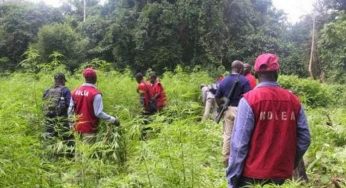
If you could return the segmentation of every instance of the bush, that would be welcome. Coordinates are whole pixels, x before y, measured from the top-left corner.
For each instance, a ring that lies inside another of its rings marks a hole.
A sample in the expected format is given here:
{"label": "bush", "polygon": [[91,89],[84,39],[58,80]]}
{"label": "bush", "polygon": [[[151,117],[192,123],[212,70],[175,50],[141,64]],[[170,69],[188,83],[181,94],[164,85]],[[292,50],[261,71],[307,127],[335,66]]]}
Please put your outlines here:
{"label": "bush", "polygon": [[35,46],[39,51],[40,56],[45,63],[50,62],[50,56],[53,52],[57,52],[63,55],[63,59],[62,60],[68,69],[71,71],[79,67],[79,65],[84,61],[85,53],[85,48],[87,45],[87,40],[83,39],[81,35],[74,31],[69,25],[65,24],[53,24],[49,25],[46,25],[39,30],[38,37],[38,42]]}
{"label": "bush", "polygon": [[287,89],[289,89],[294,93],[299,96],[300,100],[305,104],[311,107],[319,107],[317,106],[325,107],[330,104],[334,102],[333,101],[332,91],[327,85],[321,84],[317,81],[308,79],[303,79],[296,76],[286,76],[282,75],[279,79],[279,84],[283,87]]}
{"label": "bush", "polygon": [[345,109],[336,109],[332,108],[328,109],[322,108],[308,109],[308,121],[312,137],[312,141],[308,151],[305,157],[307,166],[307,170],[311,179],[313,179],[314,183],[323,184],[327,187],[332,187],[332,179],[339,179],[340,186],[344,188],[346,181],[345,177],[346,167],[346,151],[345,147],[346,143],[346,131],[345,127],[346,119],[344,115],[345,113]]}
{"label": "bush", "polygon": [[322,67],[326,74],[326,77],[330,80],[345,84],[346,82],[346,55],[345,57],[346,49],[345,45],[346,41],[346,16],[345,12],[339,14],[335,20],[329,23],[324,25],[324,28],[320,32],[320,38],[318,42],[318,46],[321,60]]}

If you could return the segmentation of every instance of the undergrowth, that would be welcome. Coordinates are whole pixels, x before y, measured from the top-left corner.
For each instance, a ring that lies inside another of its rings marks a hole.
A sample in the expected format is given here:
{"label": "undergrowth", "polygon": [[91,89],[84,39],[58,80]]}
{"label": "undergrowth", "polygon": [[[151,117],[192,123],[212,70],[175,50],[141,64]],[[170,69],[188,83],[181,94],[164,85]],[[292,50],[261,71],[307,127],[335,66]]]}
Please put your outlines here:
{"label": "undergrowth", "polygon": [[[36,75],[24,73],[15,73],[0,79],[0,187],[226,187],[225,170],[222,165],[221,154],[221,126],[211,121],[201,123],[200,118],[203,109],[200,102],[199,87],[201,83],[209,83],[211,79],[206,72],[185,73],[180,70],[176,72],[167,72],[160,78],[166,90],[169,100],[167,108],[159,114],[149,117],[141,117],[136,84],[130,72],[121,73],[113,71],[107,72],[98,71],[98,87],[102,92],[106,112],[119,117],[121,121],[121,127],[117,128],[102,121],[96,143],[92,146],[83,144],[76,135],[77,145],[76,156],[73,160],[60,157],[49,157],[45,153],[58,152],[64,149],[59,141],[48,151],[43,149],[41,135],[43,127],[42,100],[43,91],[52,85],[54,72],[40,73]],[[346,154],[345,108],[340,101],[333,98],[333,88],[338,88],[339,95],[345,95],[342,87],[322,85],[309,80],[298,80],[294,77],[282,76],[281,84],[297,93],[305,104],[312,136],[312,143],[305,157],[310,181],[307,185],[295,180],[286,182],[283,187],[331,187],[336,181],[340,186],[345,186]],[[67,74],[67,86],[72,90],[83,83],[82,76],[78,72],[73,75]],[[143,128],[147,129],[143,139]]]}

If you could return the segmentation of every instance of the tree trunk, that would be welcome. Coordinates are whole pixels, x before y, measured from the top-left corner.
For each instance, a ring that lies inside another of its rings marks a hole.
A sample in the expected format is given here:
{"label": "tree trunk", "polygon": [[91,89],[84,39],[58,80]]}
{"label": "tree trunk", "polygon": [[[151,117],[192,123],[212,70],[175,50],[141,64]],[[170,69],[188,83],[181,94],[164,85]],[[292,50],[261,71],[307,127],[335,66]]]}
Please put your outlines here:
{"label": "tree trunk", "polygon": [[85,22],[86,18],[86,0],[83,0],[83,22]]}
{"label": "tree trunk", "polygon": [[314,60],[315,46],[315,22],[316,18],[315,20],[315,15],[313,15],[313,21],[312,36],[311,48],[310,55],[310,59],[308,69],[310,77],[315,78],[313,72],[313,66],[314,62],[315,58]]}

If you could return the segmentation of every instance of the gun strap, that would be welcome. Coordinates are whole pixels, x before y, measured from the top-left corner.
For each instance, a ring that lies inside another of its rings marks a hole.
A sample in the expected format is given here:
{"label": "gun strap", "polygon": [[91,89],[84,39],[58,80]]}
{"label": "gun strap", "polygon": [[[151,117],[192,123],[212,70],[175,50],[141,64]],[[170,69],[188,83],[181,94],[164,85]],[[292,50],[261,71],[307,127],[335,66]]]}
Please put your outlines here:
{"label": "gun strap", "polygon": [[235,92],[237,88],[236,88],[240,80],[240,78],[239,80],[240,74],[238,74],[236,79],[231,88],[227,96],[228,100],[231,100],[232,95],[234,95],[234,91]]}

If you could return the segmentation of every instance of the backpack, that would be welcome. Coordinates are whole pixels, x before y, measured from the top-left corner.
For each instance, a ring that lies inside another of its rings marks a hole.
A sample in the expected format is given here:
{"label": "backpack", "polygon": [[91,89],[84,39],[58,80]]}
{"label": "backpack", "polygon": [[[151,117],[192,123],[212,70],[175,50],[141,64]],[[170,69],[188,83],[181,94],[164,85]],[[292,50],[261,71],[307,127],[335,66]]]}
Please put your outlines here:
{"label": "backpack", "polygon": [[216,84],[210,84],[212,85],[208,85],[208,88],[210,92],[214,95],[215,95],[218,88],[218,85]]}
{"label": "backpack", "polygon": [[44,99],[44,105],[43,107],[44,115],[51,118],[59,116],[66,116],[67,114],[67,107],[68,105],[66,103],[65,98],[63,95],[63,89],[66,87],[56,87],[48,89],[43,99]]}

